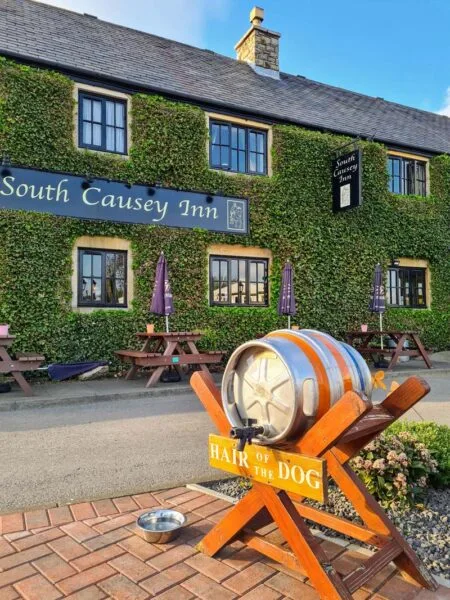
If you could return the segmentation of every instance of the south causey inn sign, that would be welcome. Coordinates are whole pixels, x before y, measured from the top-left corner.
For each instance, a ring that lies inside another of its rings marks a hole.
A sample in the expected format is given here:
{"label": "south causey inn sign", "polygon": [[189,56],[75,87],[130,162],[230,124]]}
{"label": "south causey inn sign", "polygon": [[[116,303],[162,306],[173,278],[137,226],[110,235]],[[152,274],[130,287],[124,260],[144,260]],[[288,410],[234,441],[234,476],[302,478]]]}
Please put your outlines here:
{"label": "south causey inn sign", "polygon": [[361,152],[358,148],[353,151],[340,156],[332,161],[332,182],[333,204],[333,211],[338,212],[350,209],[358,206],[362,203],[361,190],[361,179],[362,171]]}
{"label": "south causey inn sign", "polygon": [[226,197],[160,187],[137,185],[128,185],[122,182],[99,179],[91,179],[65,174],[14,167],[2,167],[0,171],[0,208],[46,213],[65,217],[186,228],[200,228],[212,231],[241,234],[248,234],[248,199]]}

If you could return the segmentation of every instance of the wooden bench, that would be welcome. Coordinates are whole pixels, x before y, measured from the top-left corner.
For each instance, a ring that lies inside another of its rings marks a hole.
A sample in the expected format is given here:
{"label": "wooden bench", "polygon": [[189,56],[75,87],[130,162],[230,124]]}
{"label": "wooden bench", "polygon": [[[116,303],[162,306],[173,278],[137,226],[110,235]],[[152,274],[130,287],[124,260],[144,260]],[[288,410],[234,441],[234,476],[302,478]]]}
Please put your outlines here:
{"label": "wooden bench", "polygon": [[22,374],[24,371],[32,371],[38,369],[45,359],[42,355],[36,353],[26,352],[16,352],[15,358],[11,358],[7,352],[6,347],[11,345],[16,337],[10,335],[9,337],[0,339],[0,374],[11,374],[26,395],[31,396],[33,393],[31,387]]}
{"label": "wooden bench", "polygon": [[130,362],[139,367],[155,367],[177,365],[204,364],[211,364],[221,362],[223,353],[219,351],[214,351],[196,354],[177,354],[165,356],[158,353],[149,353],[142,351],[137,351],[121,350],[114,353],[122,360]]}

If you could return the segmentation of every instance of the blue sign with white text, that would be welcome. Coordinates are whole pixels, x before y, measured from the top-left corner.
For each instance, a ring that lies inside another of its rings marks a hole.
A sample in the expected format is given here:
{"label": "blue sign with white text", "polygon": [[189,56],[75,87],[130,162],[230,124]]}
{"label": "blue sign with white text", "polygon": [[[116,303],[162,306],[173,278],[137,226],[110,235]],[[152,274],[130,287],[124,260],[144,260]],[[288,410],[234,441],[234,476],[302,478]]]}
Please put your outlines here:
{"label": "blue sign with white text", "polygon": [[91,179],[65,174],[14,167],[2,167],[0,173],[0,208],[47,213],[59,216],[96,220],[187,228],[200,228],[212,231],[241,234],[248,234],[248,200],[244,199],[141,185],[128,185],[122,182],[99,179]]}

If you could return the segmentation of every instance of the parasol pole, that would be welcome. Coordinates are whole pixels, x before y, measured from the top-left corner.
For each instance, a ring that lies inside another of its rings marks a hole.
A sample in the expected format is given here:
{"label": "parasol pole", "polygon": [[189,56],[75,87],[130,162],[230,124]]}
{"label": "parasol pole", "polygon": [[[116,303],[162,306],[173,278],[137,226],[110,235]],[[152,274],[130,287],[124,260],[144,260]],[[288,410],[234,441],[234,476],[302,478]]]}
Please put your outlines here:
{"label": "parasol pole", "polygon": [[383,337],[382,333],[383,329],[383,325],[382,318],[383,320],[383,315],[380,311],[379,316],[380,327],[381,337],[381,350],[383,350]]}
{"label": "parasol pole", "polygon": [[288,315],[288,329],[291,329],[291,317],[292,316]]}
{"label": "parasol pole", "polygon": [[169,331],[169,318],[167,314],[165,317],[166,329],[167,334]]}

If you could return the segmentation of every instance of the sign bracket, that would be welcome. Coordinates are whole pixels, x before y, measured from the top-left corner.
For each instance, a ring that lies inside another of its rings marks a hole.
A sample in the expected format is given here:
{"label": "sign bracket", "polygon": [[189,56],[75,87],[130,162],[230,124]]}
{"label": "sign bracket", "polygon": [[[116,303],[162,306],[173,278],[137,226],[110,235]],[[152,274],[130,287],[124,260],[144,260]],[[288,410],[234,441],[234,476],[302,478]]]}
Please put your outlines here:
{"label": "sign bracket", "polygon": [[[351,600],[353,593],[372,577],[393,560],[403,577],[420,586],[435,590],[437,586],[433,578],[372,496],[347,464],[361,449],[429,392],[429,384],[417,377],[410,377],[385,399],[381,409],[372,407],[370,402],[351,391],[345,393],[338,402],[299,439],[292,441],[286,450],[325,460],[328,472],[360,516],[364,526],[303,504],[305,498],[296,493],[277,489],[266,483],[254,481],[252,488],[211,530],[196,547],[206,555],[213,556],[237,536],[248,546],[291,569],[298,571],[309,577],[321,598],[332,600]],[[375,554],[353,572],[343,577],[336,570],[306,524],[305,519],[321,524],[379,549]],[[222,407],[221,393],[210,374],[196,371],[191,378],[191,385],[222,436],[229,436],[230,426]],[[269,541],[258,531],[270,523],[276,523],[281,535],[288,543],[290,550]]]}

